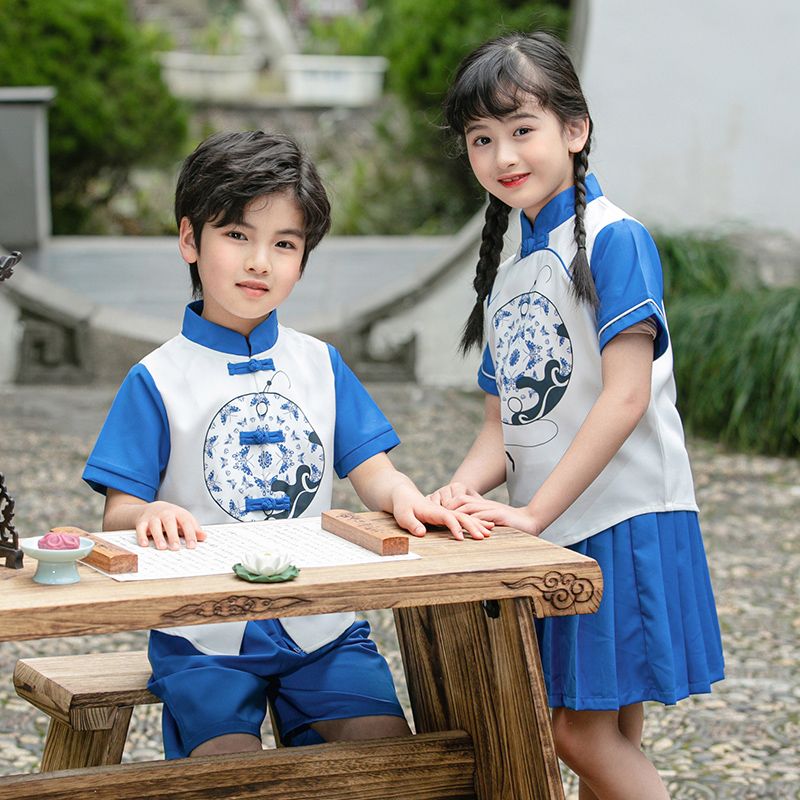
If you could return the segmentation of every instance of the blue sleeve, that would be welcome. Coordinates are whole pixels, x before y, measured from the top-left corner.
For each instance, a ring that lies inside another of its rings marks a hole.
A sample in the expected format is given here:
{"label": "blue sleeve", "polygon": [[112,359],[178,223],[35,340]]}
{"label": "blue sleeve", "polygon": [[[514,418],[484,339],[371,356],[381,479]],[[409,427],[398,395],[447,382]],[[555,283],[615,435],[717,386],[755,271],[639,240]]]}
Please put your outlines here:
{"label": "blue sleeve", "polygon": [[355,375],[344,362],[336,349],[328,345],[335,383],[336,411],[334,438],[334,468],[339,478],[344,478],[355,468],[376,454],[387,451],[401,443],[392,426]]}
{"label": "blue sleeve", "polygon": [[84,470],[83,479],[95,490],[105,495],[107,488],[112,488],[150,502],[154,500],[169,459],[170,449],[169,425],[163,401],[151,375],[143,365],[137,364],[129,372],[116,395]]}
{"label": "blue sleeve", "polygon": [[663,279],[659,255],[652,237],[641,224],[631,219],[624,219],[604,227],[596,236],[591,257],[591,271],[600,301],[597,316],[600,350],[621,331],[649,317],[658,329],[654,344],[654,360],[662,355],[668,347],[668,335],[663,308]]}
{"label": "blue sleeve", "polygon": [[488,393],[495,395],[499,395],[499,391],[497,387],[495,368],[489,347],[490,346],[486,345],[483,353],[481,365],[478,372],[478,383],[481,389]]}

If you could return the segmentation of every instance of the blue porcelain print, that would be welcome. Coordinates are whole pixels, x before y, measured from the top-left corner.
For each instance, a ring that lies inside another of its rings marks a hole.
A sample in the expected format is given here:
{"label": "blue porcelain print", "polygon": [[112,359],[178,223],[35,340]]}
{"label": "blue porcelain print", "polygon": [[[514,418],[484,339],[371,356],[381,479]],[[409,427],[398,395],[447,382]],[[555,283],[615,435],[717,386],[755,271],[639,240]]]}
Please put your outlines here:
{"label": "blue porcelain print", "polygon": [[557,309],[550,299],[538,292],[532,290],[515,297],[499,309],[492,318],[497,382],[500,393],[502,423],[514,426],[527,425],[542,419],[557,405],[566,390],[572,371],[572,347],[569,334]]}
{"label": "blue porcelain print", "polygon": [[[303,412],[294,402],[277,393],[266,391],[236,397],[224,405],[214,417],[207,432],[204,447],[204,476],[209,493],[219,507],[237,520],[248,521],[297,517],[309,506],[317,492],[325,470],[325,456],[321,441]],[[289,509],[245,511],[246,498],[280,497],[290,498]],[[281,431],[285,441],[240,445],[240,432]]]}

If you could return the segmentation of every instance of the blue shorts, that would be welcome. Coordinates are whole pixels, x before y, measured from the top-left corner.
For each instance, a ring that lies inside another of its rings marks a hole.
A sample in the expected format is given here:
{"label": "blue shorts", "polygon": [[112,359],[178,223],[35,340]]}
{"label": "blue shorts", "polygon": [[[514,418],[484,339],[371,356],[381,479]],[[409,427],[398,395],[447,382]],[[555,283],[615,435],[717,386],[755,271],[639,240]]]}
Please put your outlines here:
{"label": "blue shorts", "polygon": [[239,655],[207,655],[200,652],[186,639],[156,631],[151,631],[148,655],[153,672],[147,688],[163,701],[163,736],[166,759],[187,757],[202,742],[225,734],[246,733],[259,737],[269,700],[273,707],[281,741],[288,747],[322,742],[322,738],[309,725],[324,720],[381,715],[404,716],[388,665],[370,638],[369,623],[358,620],[334,641],[310,653],[301,650],[286,633],[277,619],[248,622]]}

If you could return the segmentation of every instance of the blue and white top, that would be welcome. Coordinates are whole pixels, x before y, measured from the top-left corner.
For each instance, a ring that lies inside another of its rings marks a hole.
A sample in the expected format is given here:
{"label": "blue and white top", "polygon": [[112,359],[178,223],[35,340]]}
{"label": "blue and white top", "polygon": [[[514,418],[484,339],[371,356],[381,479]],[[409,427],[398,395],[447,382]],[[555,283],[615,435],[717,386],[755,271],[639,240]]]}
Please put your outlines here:
{"label": "blue and white top", "polygon": [[546,539],[561,545],[572,544],[639,514],[677,510],[697,510],[681,421],[676,408],[672,350],[663,303],[663,281],[658,251],[647,229],[605,198],[594,175],[587,176],[587,205],[585,219],[587,254],[600,303],[596,313],[587,303],[575,300],[568,268],[576,252],[574,237],[574,187],[561,192],[540,211],[532,225],[522,213],[522,242],[519,252],[500,266],[485,308],[485,349],[477,381],[484,390],[499,396],[510,501],[515,506],[526,505],[562,458],[602,390],[601,352],[614,335],[648,318],[656,325],[651,401],[645,415],[612,460],[583,494],[541,534]]}
{"label": "blue and white top", "polygon": [[[316,516],[331,506],[333,471],[341,478],[367,459],[400,443],[391,425],[333,346],[279,324],[276,311],[246,337],[201,318],[202,301],[187,306],[181,333],[135,364],[119,389],[82,476],[99,493],[110,487],[148,501],[163,500],[186,508],[203,524]],[[280,621],[302,649],[313,650],[336,638],[353,622],[352,613],[288,618]],[[165,632],[183,636],[205,653],[238,654],[245,622],[171,628]]]}

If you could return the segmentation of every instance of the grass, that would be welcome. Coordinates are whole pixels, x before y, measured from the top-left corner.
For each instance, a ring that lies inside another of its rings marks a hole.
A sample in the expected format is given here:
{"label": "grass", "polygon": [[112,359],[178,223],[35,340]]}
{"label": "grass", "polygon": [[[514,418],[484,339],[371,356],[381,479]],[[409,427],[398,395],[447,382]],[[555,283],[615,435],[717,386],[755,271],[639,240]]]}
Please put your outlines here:
{"label": "grass", "polygon": [[800,336],[800,287],[785,289],[758,289],[751,292],[736,290],[713,295],[680,298],[668,309],[670,330],[673,340],[679,408],[688,432],[715,439],[736,450],[777,455],[797,455],[800,451]]}
{"label": "grass", "polygon": [[735,450],[790,456],[800,453],[800,313],[800,287],[766,288],[756,274],[748,273],[737,252],[726,241],[695,235],[660,235],[656,237],[663,265],[667,311],[674,352],[679,409],[688,432],[718,441]]}

